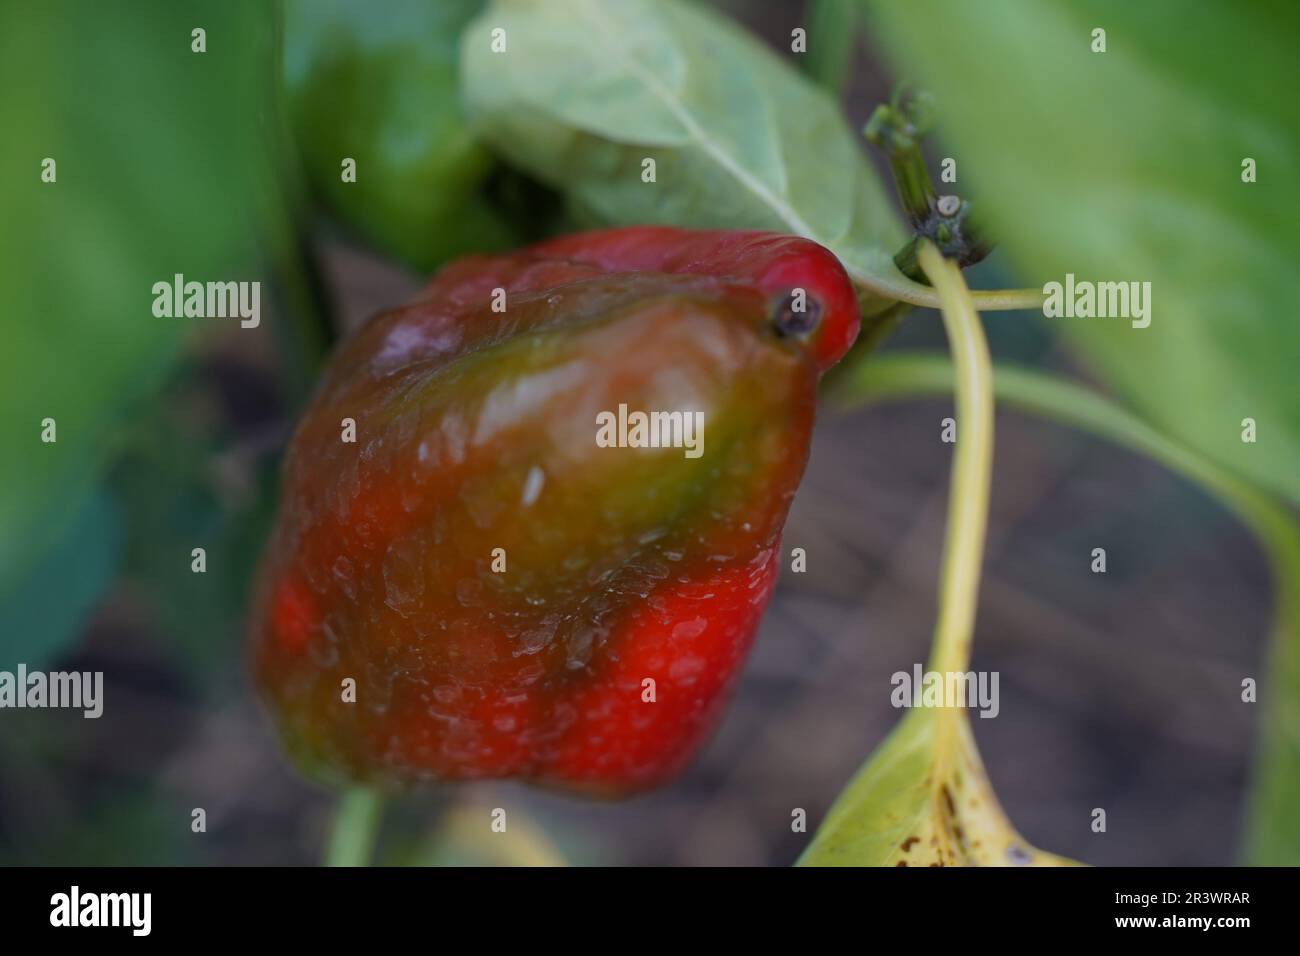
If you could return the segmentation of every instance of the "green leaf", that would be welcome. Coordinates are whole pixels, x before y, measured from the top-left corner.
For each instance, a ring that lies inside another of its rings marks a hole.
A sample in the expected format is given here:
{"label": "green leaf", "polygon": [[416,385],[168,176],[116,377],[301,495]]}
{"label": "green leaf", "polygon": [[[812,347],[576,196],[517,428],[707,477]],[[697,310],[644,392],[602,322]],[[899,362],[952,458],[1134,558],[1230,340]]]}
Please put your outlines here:
{"label": "green leaf", "polygon": [[[1270,654],[1257,688],[1264,711],[1245,850],[1248,862],[1269,865],[1300,864],[1300,818],[1294,810],[1300,803],[1300,526],[1288,509],[1199,454],[1170,439],[1105,396],[1027,369],[997,364],[994,375],[995,395],[1003,405],[1075,427],[1147,456],[1197,484],[1228,506],[1256,535],[1269,556],[1276,597]],[[839,380],[834,393],[836,401],[851,405],[952,393],[952,364],[938,355],[895,353],[865,361]]]}
{"label": "green leaf", "polygon": [[18,662],[38,670],[69,648],[79,636],[86,617],[96,600],[115,577],[121,550],[121,524],[117,506],[107,493],[99,490],[81,498],[58,539],[29,565],[25,575],[0,593],[0,670],[13,671]]}
{"label": "green leaf", "polygon": [[[69,3],[6,4],[0,36],[0,182],[0,315],[4,316],[5,339],[0,358],[0,593],[9,593],[51,549],[67,518],[94,489],[99,471],[117,445],[117,428],[162,382],[188,331],[221,319],[164,319],[152,315],[153,284],[180,273],[197,280],[252,280],[251,264],[266,209],[271,165],[262,127],[273,76],[275,6],[253,0],[208,5],[199,17],[186,6],[160,0],[133,5],[128,29],[115,5],[83,0]],[[57,442],[41,442],[42,420],[55,419]],[[192,52],[192,29],[206,29],[205,53]],[[45,159],[54,160],[55,182],[42,182]]]}
{"label": "green leaf", "polygon": [[822,866],[1074,866],[1073,861],[1033,848],[1013,829],[999,805],[975,747],[964,711],[924,708],[911,710],[837,799],[798,864]]}
{"label": "green leaf", "polygon": [[[473,138],[463,117],[457,93],[458,45],[462,28],[483,7],[482,0],[401,0],[385,3],[381,14],[366,0],[289,0],[286,5],[284,72],[288,111],[303,164],[314,189],[326,199],[340,218],[389,253],[425,270],[459,253],[507,247],[516,236],[510,223],[480,195],[495,165],[491,154]],[[345,182],[341,176],[344,157],[356,160],[356,182]]]}
{"label": "green leaf", "polygon": [[[898,273],[891,260],[904,238],[889,200],[833,100],[738,26],[703,7],[672,0],[630,0],[616,5],[595,0],[499,0],[467,29],[462,44],[462,91],[474,128],[510,161],[563,192],[589,217],[610,224],[665,224],[692,227],[767,229],[804,235],[833,249],[862,286],[889,300],[930,292]],[[655,160],[655,182],[643,182],[643,160]],[[505,52],[493,52],[493,30],[504,30]]]}
{"label": "green leaf", "polygon": [[[1300,389],[1295,386],[1300,330],[1294,311],[1300,298],[1299,245],[1293,214],[1300,208],[1300,100],[1286,92],[1295,86],[1295,38],[1300,31],[1300,6],[1290,0],[1233,5],[1156,0],[1133,3],[933,0],[913,3],[869,2],[873,44],[908,78],[937,94],[939,130],[958,164],[959,190],[973,198],[995,235],[1030,283],[1078,279],[1151,282],[1151,325],[1141,330],[1120,319],[1050,319],[1126,402],[1169,434],[1220,464],[1300,503]],[[1258,422],[1257,444],[1240,440],[1244,418]],[[1093,28],[1106,29],[1106,53],[1091,52]],[[1242,182],[1242,160],[1257,162],[1258,183]]]}

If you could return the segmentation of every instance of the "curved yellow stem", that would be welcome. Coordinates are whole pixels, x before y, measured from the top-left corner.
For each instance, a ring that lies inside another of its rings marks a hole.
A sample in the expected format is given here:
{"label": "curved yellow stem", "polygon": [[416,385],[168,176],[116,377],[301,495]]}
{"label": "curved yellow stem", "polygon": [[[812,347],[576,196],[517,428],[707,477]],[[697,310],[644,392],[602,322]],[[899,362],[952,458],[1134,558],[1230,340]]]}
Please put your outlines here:
{"label": "curved yellow stem", "polygon": [[991,362],[980,320],[958,265],[942,257],[933,244],[926,243],[920,251],[919,262],[938,294],[955,372],[956,444],[952,473],[940,589],[939,611],[930,665],[934,671],[964,671],[968,667],[985,541],[991,481],[993,445],[993,391]]}

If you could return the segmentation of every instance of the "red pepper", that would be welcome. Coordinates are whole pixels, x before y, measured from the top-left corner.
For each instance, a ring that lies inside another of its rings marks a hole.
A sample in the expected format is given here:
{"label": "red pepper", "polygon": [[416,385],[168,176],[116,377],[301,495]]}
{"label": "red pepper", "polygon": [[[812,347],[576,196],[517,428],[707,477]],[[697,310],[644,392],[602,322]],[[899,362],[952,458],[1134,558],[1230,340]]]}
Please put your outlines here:
{"label": "red pepper", "polygon": [[[658,784],[683,767],[717,717],[776,582],[780,531],[807,458],[819,374],[840,358],[858,333],[853,287],[832,254],[808,240],[766,233],[700,232],[648,226],[565,236],[510,255],[466,258],[444,268],[415,303],[374,318],[340,349],[294,438],[286,461],[279,515],[263,568],[254,626],[255,676],[291,750],[320,775],[386,781],[510,776],[613,796]],[[680,413],[679,447],[636,447],[635,430],[619,430],[637,412]],[[685,425],[702,415],[700,455],[693,455]],[[344,419],[355,420],[356,442],[344,442]],[[601,431],[626,443],[604,448]]]}

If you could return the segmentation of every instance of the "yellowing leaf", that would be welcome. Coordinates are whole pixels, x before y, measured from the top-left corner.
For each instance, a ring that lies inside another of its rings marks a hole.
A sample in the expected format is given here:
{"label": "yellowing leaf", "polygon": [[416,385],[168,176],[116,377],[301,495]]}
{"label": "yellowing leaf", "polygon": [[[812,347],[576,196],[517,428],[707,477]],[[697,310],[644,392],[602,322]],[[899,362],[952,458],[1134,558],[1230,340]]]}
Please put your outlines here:
{"label": "yellowing leaf", "polygon": [[998,802],[978,754],[964,711],[927,708],[910,711],[838,798],[798,864],[825,866],[1072,866],[1074,861],[1033,848],[1014,830]]}

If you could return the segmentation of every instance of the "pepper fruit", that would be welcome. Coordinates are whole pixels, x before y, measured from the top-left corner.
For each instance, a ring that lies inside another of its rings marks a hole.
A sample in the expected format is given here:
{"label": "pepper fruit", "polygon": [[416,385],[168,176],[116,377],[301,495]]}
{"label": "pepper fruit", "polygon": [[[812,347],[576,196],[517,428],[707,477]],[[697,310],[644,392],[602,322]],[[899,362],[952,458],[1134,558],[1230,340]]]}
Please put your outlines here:
{"label": "pepper fruit", "polygon": [[[852,345],[859,321],[854,289],[833,254],[809,240],[773,234],[637,227],[565,236],[509,255],[469,257],[446,266],[414,303],[371,319],[336,354],[288,448],[278,517],[263,565],[254,615],[254,673],[291,751],[316,774],[380,782],[512,777],[591,794],[618,796],[659,784],[680,770],[715,721],[775,584],[782,526],[808,456],[818,377]],[[642,447],[629,428],[625,447],[601,447],[597,424],[625,411],[703,413],[699,456],[682,447]],[[345,418],[355,421],[355,443],[344,441]]]}

